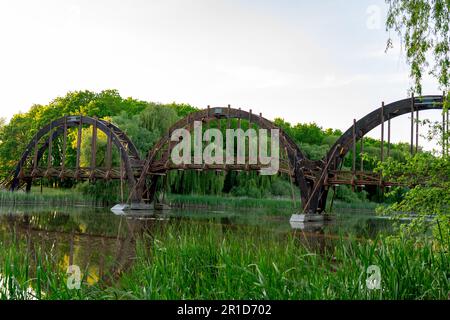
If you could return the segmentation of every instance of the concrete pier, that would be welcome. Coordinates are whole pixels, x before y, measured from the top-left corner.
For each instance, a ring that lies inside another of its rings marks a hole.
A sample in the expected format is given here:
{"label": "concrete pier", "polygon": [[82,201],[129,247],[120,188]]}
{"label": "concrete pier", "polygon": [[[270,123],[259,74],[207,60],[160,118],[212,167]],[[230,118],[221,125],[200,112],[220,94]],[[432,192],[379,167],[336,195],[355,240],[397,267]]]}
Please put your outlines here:
{"label": "concrete pier", "polygon": [[325,221],[325,216],[322,214],[293,214],[291,217],[290,222],[306,223],[309,222],[321,222]]}

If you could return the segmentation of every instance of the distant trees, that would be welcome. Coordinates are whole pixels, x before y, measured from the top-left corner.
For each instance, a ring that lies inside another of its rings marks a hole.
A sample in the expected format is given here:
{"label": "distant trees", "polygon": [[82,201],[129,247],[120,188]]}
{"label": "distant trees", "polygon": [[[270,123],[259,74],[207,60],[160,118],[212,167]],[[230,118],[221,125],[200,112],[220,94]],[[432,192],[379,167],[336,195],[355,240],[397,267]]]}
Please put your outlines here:
{"label": "distant trees", "polygon": [[[13,169],[29,141],[38,130],[52,121],[66,115],[86,115],[111,121],[123,130],[135,144],[144,160],[149,151],[174,123],[199,109],[186,104],[162,104],[121,97],[116,90],[107,90],[99,93],[88,91],[70,92],[64,96],[55,99],[47,105],[34,105],[28,112],[15,115],[7,125],[4,121],[0,121],[0,172],[4,175]],[[224,193],[239,196],[260,198],[265,197],[290,197],[292,191],[288,177],[272,176],[261,176],[255,173],[235,172],[212,172],[202,173],[186,171],[169,173],[166,185],[171,192],[183,194],[208,194],[219,195]],[[343,132],[338,130],[323,129],[314,123],[293,125],[277,117],[275,124],[283,129],[311,159],[320,160]],[[117,183],[99,181],[94,184],[86,183],[78,184],[78,188],[84,192],[97,195],[99,200],[110,202],[117,201],[119,187]],[[365,162],[367,169],[375,167],[379,158],[379,141],[366,138],[365,149]],[[83,131],[81,162],[82,166],[89,167],[91,158],[91,145],[92,129],[86,127]],[[77,140],[77,129],[69,130],[66,166],[75,168]],[[106,135],[98,131],[97,147],[99,151],[95,162],[100,166],[104,165],[107,143]],[[61,161],[59,151],[62,147],[62,139],[56,139],[52,160],[55,164]],[[392,154],[397,154],[396,159],[403,160],[403,150],[402,145],[392,145]],[[64,187],[73,187],[73,182],[66,181],[62,184],[56,181],[49,181],[49,185],[58,185]],[[120,162],[119,153],[113,148],[113,166],[119,166]],[[358,199],[358,197],[349,198],[349,192],[339,192],[338,197],[342,194],[342,199]],[[244,119],[241,126],[245,131],[250,124]],[[351,167],[351,157],[343,165]],[[47,152],[42,159],[44,164],[48,158]],[[232,127],[237,126],[237,120],[232,120]],[[225,130],[227,126],[223,122],[220,129]],[[358,162],[360,156],[358,149]],[[211,127],[217,127],[216,123]]]}
{"label": "distant trees", "polygon": [[[438,82],[442,90],[447,92],[447,98],[444,102],[444,112],[450,105],[450,100],[448,96],[450,85],[450,0],[386,0],[389,7],[386,25],[387,30],[394,30],[400,38],[410,67],[410,76],[414,83],[412,90],[421,95],[422,87],[422,80],[425,72],[431,74]],[[405,184],[417,186],[406,193],[404,197],[385,209],[385,213],[402,212],[414,212],[418,216],[410,223],[401,225],[402,234],[411,235],[424,234],[429,226],[432,226],[435,239],[440,240],[442,245],[448,247],[450,240],[450,185],[449,181],[450,171],[450,163],[448,155],[438,158],[429,153],[418,153],[413,157],[407,156],[405,161],[398,161],[391,159],[379,166],[386,177],[396,177]],[[428,134],[429,140],[438,139],[438,145],[447,134],[439,123],[435,123]],[[390,196],[396,197],[399,190],[395,187]],[[388,48],[392,47],[392,39],[388,39]]]}

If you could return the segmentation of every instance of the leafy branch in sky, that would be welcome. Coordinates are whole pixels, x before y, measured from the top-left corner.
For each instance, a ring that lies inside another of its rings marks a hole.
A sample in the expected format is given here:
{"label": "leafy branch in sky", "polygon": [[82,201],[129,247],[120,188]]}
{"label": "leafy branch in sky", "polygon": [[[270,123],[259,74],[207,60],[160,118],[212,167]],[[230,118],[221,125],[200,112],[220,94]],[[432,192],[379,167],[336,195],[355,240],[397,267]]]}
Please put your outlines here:
{"label": "leafy branch in sky", "polygon": [[[386,0],[388,7],[388,12],[386,24],[387,31],[395,31],[399,37],[405,50],[407,61],[410,66],[410,75],[414,83],[413,91],[419,94],[422,94],[422,82],[425,71],[430,73],[438,82],[442,90],[448,91],[450,78],[450,36],[449,32],[450,16],[450,0]],[[387,49],[392,48],[393,44],[392,38],[388,38]]]}

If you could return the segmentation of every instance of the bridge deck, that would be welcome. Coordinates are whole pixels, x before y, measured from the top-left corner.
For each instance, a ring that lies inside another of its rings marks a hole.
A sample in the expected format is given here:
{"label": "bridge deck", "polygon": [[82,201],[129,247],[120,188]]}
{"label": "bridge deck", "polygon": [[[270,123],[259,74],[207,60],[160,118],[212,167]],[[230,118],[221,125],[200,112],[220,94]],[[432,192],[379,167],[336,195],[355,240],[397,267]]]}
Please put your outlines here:
{"label": "bridge deck", "polygon": [[[119,168],[94,168],[82,167],[78,169],[57,167],[53,168],[40,167],[35,170],[24,168],[20,174],[20,178],[24,180],[32,178],[54,178],[88,180],[117,180],[122,179],[126,180],[128,174]],[[331,171],[325,180],[325,186],[333,186],[346,185],[363,187],[366,186],[402,186],[402,183],[390,181],[384,181],[379,173],[367,171],[356,171],[356,172],[341,170],[343,171]],[[216,171],[220,172],[237,171],[259,171],[262,167],[258,165],[240,164],[242,165],[205,165],[207,164],[197,165],[193,164],[189,165],[173,165],[175,164],[163,165],[159,164],[152,167],[148,174],[149,176],[156,175],[165,175],[168,170],[177,170]],[[140,177],[143,167],[133,166],[134,177]],[[280,168],[279,173],[294,176],[294,172],[286,168]],[[317,180],[319,176],[311,172],[307,177],[313,181]]]}

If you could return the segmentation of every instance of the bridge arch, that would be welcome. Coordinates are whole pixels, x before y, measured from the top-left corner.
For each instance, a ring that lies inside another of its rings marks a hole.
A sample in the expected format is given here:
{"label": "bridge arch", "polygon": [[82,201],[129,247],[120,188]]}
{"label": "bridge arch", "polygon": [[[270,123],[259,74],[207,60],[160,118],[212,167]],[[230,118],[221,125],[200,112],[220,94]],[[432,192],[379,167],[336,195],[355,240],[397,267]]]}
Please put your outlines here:
{"label": "bridge arch", "polygon": [[[107,156],[107,164],[103,171],[101,178],[106,180],[111,179],[127,179],[130,187],[134,187],[136,180],[134,168],[140,165],[140,156],[138,150],[126,134],[116,126],[109,122],[86,116],[67,116],[62,118],[55,120],[39,130],[28,144],[17,165],[9,185],[11,192],[19,189],[22,183],[26,183],[28,191],[30,189],[33,178],[38,177],[69,177],[77,179],[84,179],[88,178],[93,179],[98,178],[99,173],[95,172],[96,168],[96,153],[97,135],[98,129],[108,137]],[[93,128],[93,141],[91,160],[91,168],[80,168],[80,162],[82,131],[85,124]],[[60,136],[63,136],[63,143],[61,161],[61,167],[56,169],[48,162],[47,168],[43,173],[38,164],[47,150],[52,153],[53,142]],[[72,170],[65,167],[68,129],[78,127],[78,132],[76,168]],[[112,147],[115,146],[119,152],[124,171],[118,174],[112,167]],[[27,169],[31,168],[31,172],[26,172]]]}
{"label": "bridge arch", "polygon": [[331,170],[338,170],[348,152],[365,136],[373,129],[397,117],[407,114],[412,114],[413,118],[415,112],[430,110],[438,110],[443,108],[443,95],[426,95],[428,96],[414,97],[414,96],[385,105],[373,111],[354,123],[335,143],[324,158],[323,161],[322,175],[315,182],[314,187],[304,208],[305,212],[314,212],[324,210],[328,192],[328,190],[325,186],[325,180]]}
{"label": "bridge arch", "polygon": [[[178,142],[171,142],[171,134],[178,129],[186,129],[192,132],[195,121],[199,121],[209,127],[210,123],[216,121],[220,130],[222,124],[227,126],[227,130],[231,128],[231,120],[235,119],[238,123],[238,129],[241,129],[241,120],[248,121],[250,126],[257,125],[259,129],[278,129],[280,134],[280,152],[285,152],[290,170],[289,170],[300,190],[302,201],[306,201],[308,197],[313,181],[308,179],[305,175],[305,171],[313,171],[319,167],[318,163],[307,159],[307,158],[294,141],[281,129],[276,126],[270,121],[259,115],[239,109],[229,107],[225,108],[208,108],[188,115],[174,124],[149,152],[140,177],[130,195],[131,202],[138,202],[142,200],[145,192],[149,201],[153,200],[156,190],[156,185],[158,178],[158,174],[165,174],[167,171],[175,169],[168,166],[171,151]],[[187,165],[182,169],[205,170],[222,170],[229,171],[238,170],[236,166],[224,165],[219,165],[222,167],[207,167],[203,166]],[[148,187],[146,180],[148,176],[152,176]],[[252,170],[257,170],[261,167],[255,166]],[[162,151],[164,154],[158,158]],[[247,166],[246,170],[252,169]]]}
{"label": "bridge arch", "polygon": [[[185,165],[178,167],[170,164],[170,153],[180,141],[171,141],[172,133],[178,129],[186,129],[192,131],[197,121],[210,127],[213,122],[220,130],[222,125],[232,130],[231,124],[241,130],[241,122],[245,121],[252,128],[269,130],[279,129],[280,153],[284,153],[284,167],[280,165],[280,172],[289,174],[292,182],[299,186],[304,213],[321,213],[325,208],[328,192],[328,185],[340,184],[332,176],[341,165],[346,155],[359,140],[376,127],[399,116],[410,113],[443,108],[443,96],[434,95],[400,100],[383,106],[370,113],[358,121],[343,134],[321,161],[312,161],[307,158],[292,138],[270,121],[257,114],[234,108],[209,108],[190,114],[173,125],[148,153],[146,160],[142,161],[136,147],[123,131],[109,122],[86,116],[68,116],[55,120],[39,130],[29,143],[9,181],[5,185],[12,191],[17,190],[25,183],[28,189],[31,188],[32,180],[37,177],[51,177],[83,179],[127,179],[130,190],[129,202],[138,203],[144,200],[153,201],[159,177],[171,170],[182,169],[194,170],[247,171],[262,169],[261,164],[254,165],[247,162],[242,166],[225,164],[216,166],[200,165]],[[87,168],[80,168],[81,139],[83,127],[87,125],[93,128],[91,166]],[[78,128],[77,165],[75,169],[65,167],[67,143],[67,131],[71,128]],[[62,159],[60,167],[53,167],[51,156],[46,168],[39,167],[39,163],[47,150],[52,154],[53,141],[63,135]],[[98,129],[108,137],[106,168],[98,168],[96,164],[96,143]],[[113,145],[118,149],[122,164],[120,169],[112,168],[112,151]],[[353,177],[344,183],[354,185],[355,170],[352,170]],[[377,177],[372,182],[378,186]]]}

